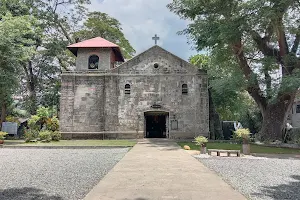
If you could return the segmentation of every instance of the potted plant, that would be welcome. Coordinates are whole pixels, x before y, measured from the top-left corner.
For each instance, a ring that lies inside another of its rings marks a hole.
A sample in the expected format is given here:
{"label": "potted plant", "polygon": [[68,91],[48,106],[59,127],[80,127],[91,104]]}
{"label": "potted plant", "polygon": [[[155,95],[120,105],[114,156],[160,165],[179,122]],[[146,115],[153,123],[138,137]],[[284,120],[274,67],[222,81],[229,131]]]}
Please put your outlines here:
{"label": "potted plant", "polygon": [[194,141],[196,144],[197,145],[201,146],[200,147],[200,153],[202,154],[206,154],[206,144],[208,141],[209,140],[205,137],[203,136],[199,136],[195,138]]}
{"label": "potted plant", "polygon": [[235,134],[235,138],[242,140],[242,150],[243,154],[248,155],[250,155],[250,146],[249,142],[250,138],[250,133],[249,129],[248,129],[240,128],[242,129],[238,129],[234,132]]}
{"label": "potted plant", "polygon": [[3,144],[4,142],[5,136],[9,133],[3,132],[1,132],[0,130],[0,144]]}

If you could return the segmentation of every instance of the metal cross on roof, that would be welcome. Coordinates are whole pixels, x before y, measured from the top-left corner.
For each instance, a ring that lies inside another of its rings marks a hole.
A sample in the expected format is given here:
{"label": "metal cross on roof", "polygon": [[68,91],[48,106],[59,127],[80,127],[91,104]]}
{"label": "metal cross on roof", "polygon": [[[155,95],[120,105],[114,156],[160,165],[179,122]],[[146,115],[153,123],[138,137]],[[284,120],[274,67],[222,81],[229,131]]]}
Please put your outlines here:
{"label": "metal cross on roof", "polygon": [[156,33],[155,36],[151,38],[155,41],[155,45],[157,45],[157,41],[160,39],[157,35]]}

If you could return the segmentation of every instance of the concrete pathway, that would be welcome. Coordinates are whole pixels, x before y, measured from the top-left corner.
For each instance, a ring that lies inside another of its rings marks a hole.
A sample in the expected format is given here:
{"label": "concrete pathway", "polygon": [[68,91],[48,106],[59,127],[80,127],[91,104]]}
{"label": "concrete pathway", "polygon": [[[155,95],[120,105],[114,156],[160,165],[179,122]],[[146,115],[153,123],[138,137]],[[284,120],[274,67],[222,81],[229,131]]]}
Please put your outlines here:
{"label": "concrete pathway", "polygon": [[160,140],[156,139],[150,140],[145,140],[141,141],[130,150],[124,157],[92,190],[85,198],[85,200],[175,200],[242,200],[247,199],[222,180],[218,175],[207,168],[202,164],[179,147],[175,142],[168,140]]}

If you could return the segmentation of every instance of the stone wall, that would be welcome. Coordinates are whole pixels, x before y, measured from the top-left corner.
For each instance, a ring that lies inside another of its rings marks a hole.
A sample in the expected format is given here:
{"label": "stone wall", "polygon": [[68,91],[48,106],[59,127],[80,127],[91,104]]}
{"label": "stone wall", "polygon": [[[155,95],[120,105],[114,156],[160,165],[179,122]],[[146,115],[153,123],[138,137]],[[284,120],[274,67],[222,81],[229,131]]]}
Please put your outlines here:
{"label": "stone wall", "polygon": [[99,132],[105,130],[105,118],[104,114],[105,106],[105,101],[106,97],[104,84],[105,82],[104,77],[92,76],[86,76],[88,75],[80,76],[71,74],[62,76],[61,113],[60,120],[61,118],[61,132]]}
{"label": "stone wall", "polygon": [[63,76],[62,74],[61,92],[60,105],[60,131],[63,132],[72,132],[73,130],[73,125],[74,97],[74,78],[70,76]]}
{"label": "stone wall", "polygon": [[106,97],[104,101],[105,103],[105,114],[104,112],[105,118],[104,117],[105,123],[105,131],[117,131],[118,129],[119,122],[118,115],[118,106],[119,102],[118,101],[118,97],[120,92],[118,86],[119,79],[118,76],[112,75],[110,76],[104,76],[105,82],[105,91]]}

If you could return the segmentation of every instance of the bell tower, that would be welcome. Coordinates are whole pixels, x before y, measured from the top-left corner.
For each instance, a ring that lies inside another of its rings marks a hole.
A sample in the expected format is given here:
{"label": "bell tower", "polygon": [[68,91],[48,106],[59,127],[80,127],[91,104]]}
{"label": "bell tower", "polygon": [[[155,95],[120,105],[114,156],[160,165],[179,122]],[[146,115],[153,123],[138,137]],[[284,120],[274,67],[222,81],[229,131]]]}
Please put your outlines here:
{"label": "bell tower", "polygon": [[102,71],[111,69],[115,67],[115,62],[125,62],[119,46],[104,39],[100,37],[97,37],[70,45],[67,47],[76,57],[76,67],[75,71]]}

